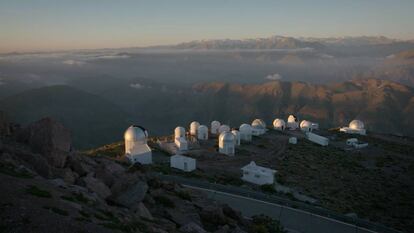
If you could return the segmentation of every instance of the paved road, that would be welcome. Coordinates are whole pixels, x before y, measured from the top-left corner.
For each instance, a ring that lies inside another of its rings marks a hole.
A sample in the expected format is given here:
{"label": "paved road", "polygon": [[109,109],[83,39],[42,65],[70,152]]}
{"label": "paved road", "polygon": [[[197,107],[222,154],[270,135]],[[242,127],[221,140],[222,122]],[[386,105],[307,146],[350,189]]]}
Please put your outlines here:
{"label": "paved road", "polygon": [[175,176],[167,175],[158,175],[161,179],[178,182],[189,188],[200,190],[206,193],[209,197],[222,203],[227,204],[235,209],[239,210],[247,217],[259,214],[264,214],[279,220],[284,227],[294,232],[307,233],[399,233],[398,231],[373,223],[360,219],[355,219],[342,215],[333,212],[325,209],[315,207],[302,203],[260,193],[237,187],[210,183],[198,180]]}

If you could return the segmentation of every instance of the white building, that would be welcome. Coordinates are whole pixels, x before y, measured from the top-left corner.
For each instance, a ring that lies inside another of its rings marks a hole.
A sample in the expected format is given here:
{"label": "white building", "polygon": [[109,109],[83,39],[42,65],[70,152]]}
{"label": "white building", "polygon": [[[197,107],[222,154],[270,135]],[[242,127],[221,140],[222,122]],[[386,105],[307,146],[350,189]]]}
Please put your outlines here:
{"label": "white building", "polygon": [[319,123],[317,123],[311,122],[311,126],[312,130],[318,130],[319,128]]}
{"label": "white building", "polygon": [[246,124],[242,124],[239,128],[240,136],[241,140],[244,141],[248,142],[252,141],[252,127],[250,125]]}
{"label": "white building", "polygon": [[364,127],[364,123],[362,121],[358,120],[354,120],[350,122],[349,127],[344,127],[340,128],[340,131],[346,133],[351,134],[355,134],[366,135],[366,131]]}
{"label": "white building", "polygon": [[322,146],[327,146],[329,143],[329,139],[325,137],[321,136],[311,132],[307,132],[306,134],[306,138],[312,142],[313,142]]}
{"label": "white building", "polygon": [[190,135],[198,137],[197,136],[197,131],[199,126],[200,126],[199,122],[195,121],[193,121],[190,125]]}
{"label": "white building", "polygon": [[219,151],[220,153],[232,156],[235,154],[235,148],[234,139],[234,135],[230,132],[222,132],[219,136]]}
{"label": "white building", "polygon": [[147,130],[140,126],[132,125],[126,130],[124,134],[125,146],[125,155],[130,161],[131,163],[152,164],[152,152],[150,148],[147,144],[148,134]]}
{"label": "white building", "polygon": [[312,123],[312,122],[306,120],[302,120],[300,124],[300,127],[303,132],[311,132],[313,130]]}
{"label": "white building", "polygon": [[174,133],[174,143],[179,151],[187,151],[188,149],[188,143],[186,139],[186,133],[184,128],[179,126],[175,128]]}
{"label": "white building", "polygon": [[368,146],[368,143],[360,143],[357,138],[349,138],[351,139],[347,139],[346,144],[349,146],[351,146],[357,149],[359,149],[364,148]]}
{"label": "white building", "polygon": [[209,131],[207,126],[203,125],[200,125],[197,130],[197,139],[200,140],[207,140],[208,138],[208,131]]}
{"label": "white building", "polygon": [[219,135],[220,134],[224,132],[230,132],[230,127],[227,125],[221,125],[218,130]]}
{"label": "white building", "polygon": [[234,144],[237,146],[241,145],[240,144],[240,132],[237,130],[232,130],[231,132],[234,136]]}
{"label": "white building", "polygon": [[261,119],[256,119],[252,122],[251,127],[252,125],[252,134],[256,136],[259,136],[265,134],[266,130],[266,123]]}
{"label": "white building", "polygon": [[186,172],[190,172],[196,169],[196,159],[195,159],[181,155],[175,155],[170,157],[170,167],[174,168],[179,169]]}
{"label": "white building", "polygon": [[276,118],[273,122],[273,125],[274,129],[282,131],[286,128],[286,124],[284,120],[282,119],[277,118],[277,120]]}
{"label": "white building", "polygon": [[292,144],[297,144],[297,138],[295,137],[290,137],[289,139],[289,143]]}
{"label": "white building", "polygon": [[212,121],[211,124],[211,130],[210,128],[211,133],[217,135],[218,133],[219,135],[218,130],[221,125],[222,124],[218,121]]}
{"label": "white building", "polygon": [[287,122],[287,128],[289,128],[291,130],[296,130],[299,126],[299,122],[298,118],[294,115],[289,115]]}
{"label": "white building", "polygon": [[263,167],[256,165],[254,161],[251,161],[249,164],[241,168],[241,169],[243,173],[242,180],[252,183],[260,185],[269,184],[273,184],[275,179],[274,177],[277,172],[277,171],[272,169]]}

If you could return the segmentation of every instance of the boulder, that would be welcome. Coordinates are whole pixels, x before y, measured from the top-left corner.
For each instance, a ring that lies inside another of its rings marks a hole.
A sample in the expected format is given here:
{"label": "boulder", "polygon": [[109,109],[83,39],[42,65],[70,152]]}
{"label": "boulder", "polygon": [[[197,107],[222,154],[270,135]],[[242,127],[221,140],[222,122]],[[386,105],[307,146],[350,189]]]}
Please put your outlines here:
{"label": "boulder", "polygon": [[149,220],[153,220],[153,217],[150,212],[146,207],[144,204],[145,203],[140,202],[137,206],[137,208],[135,212],[138,216]]}
{"label": "boulder", "polygon": [[203,224],[205,224],[216,227],[220,225],[224,225],[228,223],[228,220],[224,214],[222,208],[214,206],[208,206],[202,210],[200,214]]}
{"label": "boulder", "polygon": [[87,174],[92,172],[93,171],[93,167],[90,165],[84,162],[80,157],[81,156],[77,156],[73,155],[75,156],[71,156],[68,161],[68,167],[69,167],[80,176],[84,176]]}
{"label": "boulder", "polygon": [[241,221],[242,223],[243,219],[241,212],[237,211],[233,209],[229,206],[228,205],[224,205],[222,209],[224,214],[228,217],[234,220],[235,220],[240,223]]}
{"label": "boulder", "polygon": [[188,223],[182,226],[179,230],[184,233],[206,233],[207,231],[205,230],[197,224],[193,222],[189,222],[191,223]]}
{"label": "boulder", "polygon": [[68,154],[71,150],[71,136],[69,130],[67,129],[61,124],[54,120],[50,118],[44,118],[39,121],[35,122],[31,124],[19,133],[18,139],[20,142],[27,143],[32,149],[35,152],[41,153],[42,155],[46,157],[50,164],[57,167],[64,167]]}
{"label": "boulder", "polygon": [[105,199],[111,195],[112,194],[110,189],[101,181],[89,175],[82,179],[84,182],[86,187],[90,190],[96,193],[100,198]]}
{"label": "boulder", "polygon": [[134,184],[128,187],[124,190],[120,192],[119,193],[116,197],[114,201],[118,204],[129,208],[133,208],[143,200],[148,189],[148,185],[144,182],[143,181],[139,181]]}

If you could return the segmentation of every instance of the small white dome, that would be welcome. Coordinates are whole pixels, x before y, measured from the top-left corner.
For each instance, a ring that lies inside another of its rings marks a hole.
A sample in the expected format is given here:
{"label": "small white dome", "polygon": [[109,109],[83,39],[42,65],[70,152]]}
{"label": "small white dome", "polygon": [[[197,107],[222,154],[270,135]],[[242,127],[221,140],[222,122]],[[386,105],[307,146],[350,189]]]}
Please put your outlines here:
{"label": "small white dome", "polygon": [[354,120],[350,122],[349,127],[350,128],[355,130],[359,130],[364,129],[364,123],[362,121],[358,120]]}
{"label": "small white dome", "polygon": [[252,127],[263,129],[266,128],[266,123],[261,119],[255,119],[252,123],[252,125],[251,123]]}
{"label": "small white dome", "polygon": [[215,120],[216,121],[212,121],[211,124],[212,129],[214,127],[218,127],[216,128],[220,127],[221,123],[220,122]]}
{"label": "small white dome", "polygon": [[175,128],[174,132],[175,138],[185,137],[185,128],[180,126],[179,126]]}
{"label": "small white dome", "polygon": [[196,136],[197,134],[197,130],[200,125],[199,122],[195,121],[193,121],[190,125],[190,133],[191,135]]}
{"label": "small white dome", "polygon": [[289,115],[288,119],[288,123],[291,123],[298,122],[298,118],[294,115]]}
{"label": "small white dome", "polygon": [[204,125],[200,125],[198,128],[198,131],[201,132],[208,132],[208,127]]}
{"label": "small white dome", "polygon": [[234,141],[234,137],[233,133],[229,132],[222,132],[219,137],[219,141],[222,142],[231,142],[233,143]]}
{"label": "small white dome", "polygon": [[124,136],[124,140],[129,141],[140,141],[145,142],[148,136],[148,133],[146,129],[140,126],[134,125],[132,125],[125,131]]}
{"label": "small white dome", "polygon": [[230,132],[230,127],[227,125],[221,125],[218,130],[218,131],[221,135],[222,132]]}
{"label": "small white dome", "polygon": [[300,127],[301,128],[311,128],[312,127],[312,123],[310,121],[304,120],[302,122],[301,120]]}
{"label": "small white dome", "polygon": [[282,119],[278,119],[278,118],[273,121],[273,126],[276,128],[281,128],[286,126],[286,124],[284,120]]}
{"label": "small white dome", "polygon": [[251,133],[252,129],[250,125],[246,124],[242,124],[239,128],[239,131],[245,133],[243,132]]}

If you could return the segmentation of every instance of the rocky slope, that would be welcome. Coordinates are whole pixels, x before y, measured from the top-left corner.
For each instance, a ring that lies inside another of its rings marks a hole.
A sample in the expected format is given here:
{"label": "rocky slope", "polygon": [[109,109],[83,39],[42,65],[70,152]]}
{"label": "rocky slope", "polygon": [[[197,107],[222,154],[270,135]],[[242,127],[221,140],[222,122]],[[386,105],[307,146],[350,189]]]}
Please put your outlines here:
{"label": "rocky slope", "polygon": [[51,119],[43,119],[30,125],[24,129],[15,128],[3,118],[1,118],[0,155],[0,182],[2,189],[0,196],[0,203],[2,210],[0,214],[0,231],[5,232],[27,232],[27,228],[34,232],[155,232],[159,233],[174,232],[251,232],[268,227],[263,221],[252,221],[244,219],[240,214],[227,206],[222,206],[207,200],[204,196],[173,183],[161,181],[147,172],[145,168],[139,166],[129,167],[122,163],[101,157],[88,157],[72,151],[69,132],[59,123]]}

